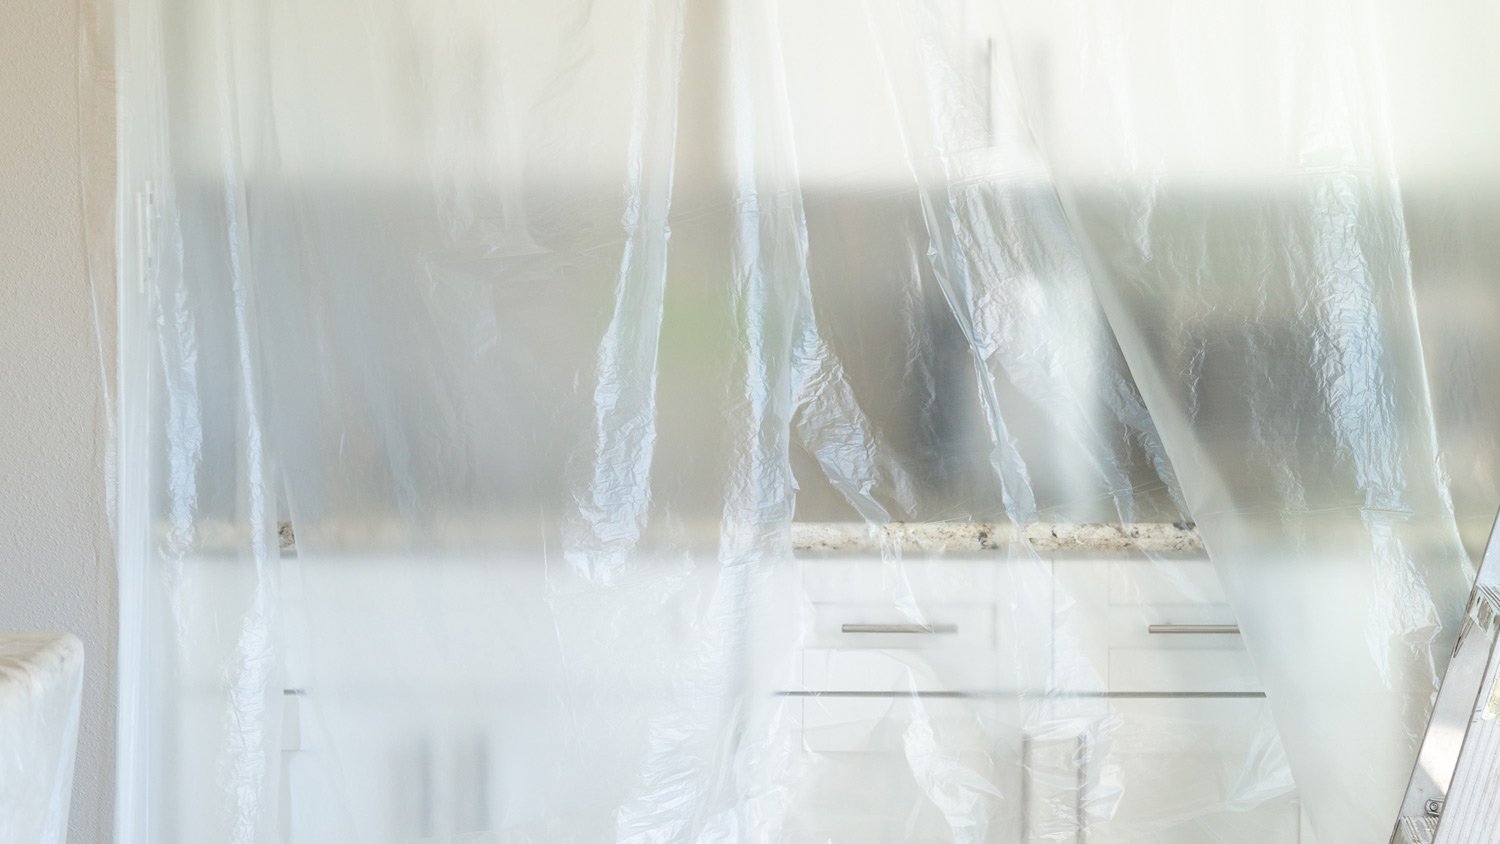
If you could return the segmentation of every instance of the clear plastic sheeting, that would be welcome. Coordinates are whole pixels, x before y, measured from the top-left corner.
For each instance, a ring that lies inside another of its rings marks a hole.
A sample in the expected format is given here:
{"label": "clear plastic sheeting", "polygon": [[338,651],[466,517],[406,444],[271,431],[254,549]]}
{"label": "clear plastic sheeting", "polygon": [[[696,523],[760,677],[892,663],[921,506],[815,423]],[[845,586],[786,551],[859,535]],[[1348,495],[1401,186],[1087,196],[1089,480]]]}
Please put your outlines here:
{"label": "clear plastic sheeting", "polygon": [[[1084,3],[1041,24],[1047,42],[1079,60],[1049,77],[1056,105],[1044,130],[1069,214],[1090,249],[1101,299],[1181,476],[1184,494],[1227,588],[1272,704],[1308,812],[1322,839],[1374,841],[1388,836],[1473,577],[1459,528],[1480,542],[1496,508],[1488,462],[1496,404],[1484,365],[1452,358],[1494,341],[1496,264],[1481,243],[1450,243],[1431,228],[1437,214],[1476,236],[1500,222],[1474,200],[1497,186],[1495,162],[1471,157],[1468,133],[1449,146],[1428,122],[1492,83],[1451,77],[1422,91],[1431,101],[1415,109],[1412,75],[1438,83],[1438,51],[1466,42],[1424,40],[1462,21],[1413,21],[1410,11],[1369,4],[1250,4],[1193,8],[1174,3],[1144,3],[1123,17],[1107,4]],[[1479,118],[1468,131],[1494,140],[1494,122]]]}
{"label": "clear plastic sheeting", "polygon": [[0,633],[0,841],[62,844],[66,841],[83,686],[83,647],[77,638],[68,634]]}
{"label": "clear plastic sheeting", "polygon": [[1389,829],[1468,586],[1464,540],[1500,496],[1483,466],[1496,452],[1486,371],[1463,365],[1494,338],[1477,317],[1448,337],[1434,313],[1490,281],[1486,247],[1443,238],[1493,226],[1482,191],[1456,196],[1442,179],[1408,196],[1432,102],[1385,83],[1444,43],[1439,23],[1404,41],[1396,11],[1342,4],[911,2],[254,0],[131,0],[116,10],[119,102],[121,737],[119,842],[567,841],[1368,842]]}

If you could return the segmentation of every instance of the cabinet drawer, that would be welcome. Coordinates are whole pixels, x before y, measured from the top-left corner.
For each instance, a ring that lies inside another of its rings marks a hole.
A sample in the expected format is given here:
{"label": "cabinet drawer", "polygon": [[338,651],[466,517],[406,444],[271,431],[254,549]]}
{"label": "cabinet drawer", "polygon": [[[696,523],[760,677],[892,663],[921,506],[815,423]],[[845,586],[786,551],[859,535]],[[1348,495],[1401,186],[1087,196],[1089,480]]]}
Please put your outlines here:
{"label": "cabinet drawer", "polygon": [[928,604],[916,623],[891,605],[825,603],[812,605],[812,632],[802,653],[803,689],[818,690],[995,692],[1045,688],[1052,661],[1050,629],[1045,611],[1020,618],[1010,615],[1000,619],[1001,610],[993,604]]}
{"label": "cabinet drawer", "polygon": [[803,588],[808,598],[815,602],[854,602],[893,605],[902,603],[993,602],[1018,606],[1051,604],[1052,578],[1049,561],[1034,559],[1011,559],[992,554],[985,556],[884,560],[876,556],[844,556],[803,558],[802,563]]}
{"label": "cabinet drawer", "polygon": [[1159,559],[1127,558],[1110,560],[1107,564],[1110,605],[1121,607],[1140,606],[1144,607],[1181,605],[1194,606],[1227,606],[1228,599],[1212,562],[1205,558],[1180,557]]}
{"label": "cabinet drawer", "polygon": [[819,602],[812,605],[812,635],[809,644],[820,647],[863,649],[974,650],[993,650],[995,646],[995,607],[991,604],[963,603],[928,603],[917,606],[913,615],[890,603]]}
{"label": "cabinet drawer", "polygon": [[1154,557],[1090,554],[1057,556],[1053,562],[1061,606],[1073,599],[1092,608],[1143,609],[1170,607],[1227,607],[1227,597],[1211,561],[1201,557]]}
{"label": "cabinet drawer", "polygon": [[1058,677],[1083,678],[1084,687],[1097,684],[1098,690],[1131,693],[1256,693],[1261,685],[1235,626],[1234,617],[1210,561],[1200,558],[1156,559],[1082,556],[1054,561],[1058,580],[1055,623],[1060,641]]}

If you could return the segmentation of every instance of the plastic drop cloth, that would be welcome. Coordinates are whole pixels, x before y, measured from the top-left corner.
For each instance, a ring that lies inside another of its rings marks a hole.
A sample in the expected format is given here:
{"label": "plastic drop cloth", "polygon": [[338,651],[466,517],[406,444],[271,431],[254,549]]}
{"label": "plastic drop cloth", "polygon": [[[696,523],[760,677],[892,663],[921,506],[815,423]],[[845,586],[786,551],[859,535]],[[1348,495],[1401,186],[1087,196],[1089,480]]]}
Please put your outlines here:
{"label": "plastic drop cloth", "polygon": [[[1390,827],[1467,590],[1466,546],[1494,510],[1494,236],[1489,124],[1464,109],[1492,94],[1481,7],[1442,20],[1360,3],[826,2],[130,0],[115,11],[119,123],[121,739],[119,842],[540,841],[1216,841],[1379,841]],[[1230,625],[1244,635],[1147,633],[1149,626]]]}
{"label": "plastic drop cloth", "polygon": [[83,688],[83,647],[77,638],[67,634],[0,633],[0,840],[44,844],[62,844],[66,840]]}

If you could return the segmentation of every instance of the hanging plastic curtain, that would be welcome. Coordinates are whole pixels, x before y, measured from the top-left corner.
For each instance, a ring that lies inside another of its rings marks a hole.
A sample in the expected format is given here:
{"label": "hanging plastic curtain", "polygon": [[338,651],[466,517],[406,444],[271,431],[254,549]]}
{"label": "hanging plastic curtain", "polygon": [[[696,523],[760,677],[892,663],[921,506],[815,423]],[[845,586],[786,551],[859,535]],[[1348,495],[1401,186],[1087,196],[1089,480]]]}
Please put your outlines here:
{"label": "hanging plastic curtain", "polygon": [[[1498,224],[1454,179],[1493,184],[1494,164],[1474,159],[1452,166],[1472,138],[1447,148],[1433,123],[1454,123],[1463,99],[1484,89],[1434,62],[1473,37],[1454,37],[1466,13],[1437,23],[1372,3],[1187,5],[1162,1],[1120,9],[1088,2],[1038,22],[1045,42],[1076,61],[1059,63],[1049,76],[1055,107],[1043,129],[1069,213],[1090,248],[1105,307],[1181,474],[1188,505],[1223,576],[1272,705],[1304,802],[1322,839],[1374,841],[1387,838],[1467,594],[1471,574],[1459,529],[1476,552],[1494,515],[1493,472],[1465,465],[1493,454],[1494,401],[1475,393],[1493,374],[1452,358],[1491,341],[1496,305],[1491,248],[1479,242],[1457,246],[1432,228],[1439,219],[1477,234]],[[1469,131],[1493,140],[1495,127],[1476,121]],[[1455,306],[1475,309],[1463,321],[1442,312]]]}
{"label": "hanging plastic curtain", "polygon": [[[1461,534],[1496,497],[1484,473],[1469,474],[1457,516],[1441,458],[1495,450],[1438,434],[1472,424],[1486,404],[1454,391],[1436,414],[1417,316],[1419,281],[1389,138],[1380,33],[1334,8],[830,0],[783,4],[759,0],[130,0],[116,12],[120,102],[122,713],[119,842],[566,841],[1273,841],[1368,842],[1389,828],[1468,587]],[[1431,219],[1480,214],[1437,197]]]}

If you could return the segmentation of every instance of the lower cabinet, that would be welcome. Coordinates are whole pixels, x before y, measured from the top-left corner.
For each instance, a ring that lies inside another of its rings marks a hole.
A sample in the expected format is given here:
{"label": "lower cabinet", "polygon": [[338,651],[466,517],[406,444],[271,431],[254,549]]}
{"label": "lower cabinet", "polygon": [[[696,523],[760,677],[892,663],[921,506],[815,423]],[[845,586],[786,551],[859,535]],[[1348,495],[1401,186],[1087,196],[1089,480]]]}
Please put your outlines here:
{"label": "lower cabinet", "polygon": [[[797,790],[785,840],[813,842],[1066,842],[1070,844],[1270,844],[1306,842],[1297,795],[1263,694],[1212,569],[1204,559],[1143,559],[1118,556],[1017,560],[932,560],[895,571],[889,561],[806,560],[810,623],[801,655],[803,687],[788,692],[800,734]],[[903,608],[900,596],[920,596]]]}
{"label": "lower cabinet", "polygon": [[[755,816],[716,821],[715,829],[755,829],[752,839],[794,843],[967,842],[974,844],[1308,844],[1295,790],[1265,699],[1212,568],[1206,560],[1110,556],[1019,559],[977,555],[900,561],[834,556],[804,560],[765,604],[778,635],[726,626],[738,635],[704,649],[670,618],[641,614],[632,628],[601,620],[605,634],[633,630],[645,660],[564,665],[540,647],[556,608],[538,604],[532,614],[475,612],[489,634],[472,639],[518,647],[433,658],[405,643],[423,631],[366,627],[326,634],[352,637],[351,654],[379,653],[366,640],[383,634],[406,662],[328,663],[319,683],[294,680],[284,698],[283,832],[285,841],[420,840],[502,829],[509,840],[551,840],[558,823],[577,830],[585,814],[594,825],[580,840],[610,840],[623,828],[650,830],[676,782],[701,782],[705,771],[725,775],[724,794],[754,793],[740,805]],[[751,652],[771,665],[775,680],[748,672],[724,655]],[[209,707],[199,722],[183,719],[184,742],[213,728],[219,710]],[[641,752],[659,739],[667,749],[643,770]],[[357,572],[383,588],[394,579],[364,565]],[[701,652],[712,672],[679,675]],[[722,680],[721,696],[701,694],[709,680]],[[637,819],[619,814],[625,804],[642,812]],[[475,594],[505,594],[495,583]],[[746,731],[729,733],[736,716]]]}

